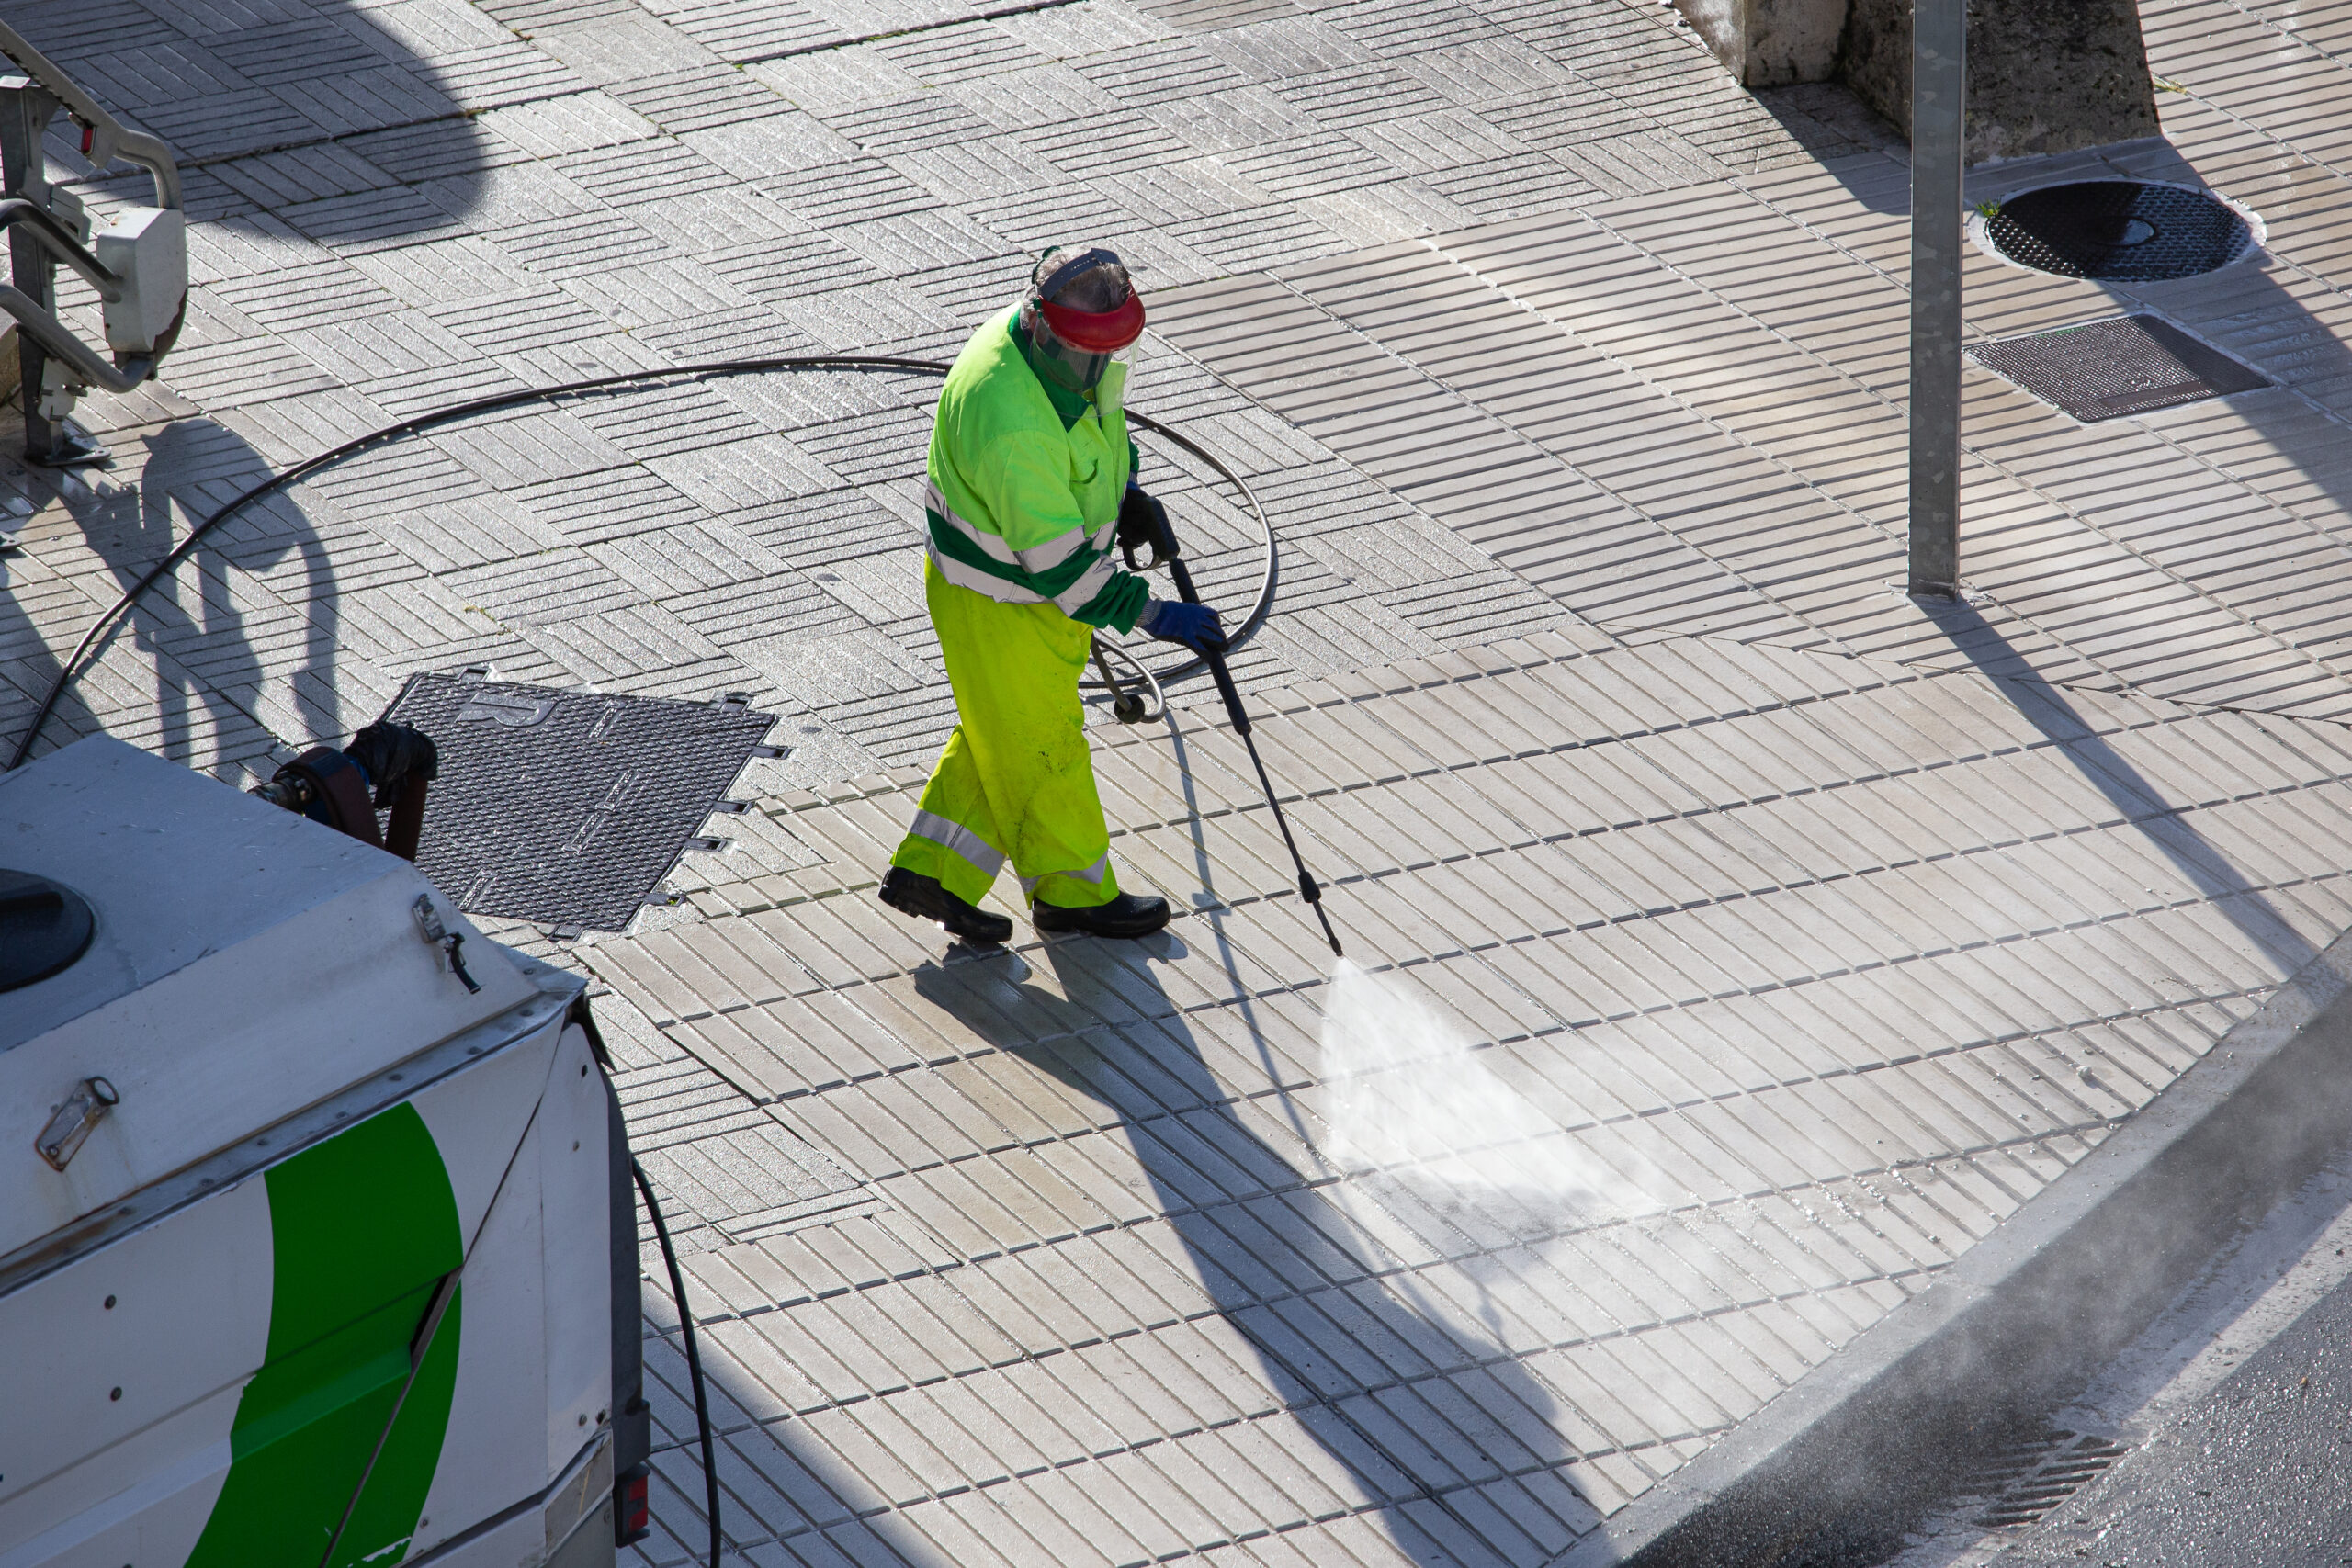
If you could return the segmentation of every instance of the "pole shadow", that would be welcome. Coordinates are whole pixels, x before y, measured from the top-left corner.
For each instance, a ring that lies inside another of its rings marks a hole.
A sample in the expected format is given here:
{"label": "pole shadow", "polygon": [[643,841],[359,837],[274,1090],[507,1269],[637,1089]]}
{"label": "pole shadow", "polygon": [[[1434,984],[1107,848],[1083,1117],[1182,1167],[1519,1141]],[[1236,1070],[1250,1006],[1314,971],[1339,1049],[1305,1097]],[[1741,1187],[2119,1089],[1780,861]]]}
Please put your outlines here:
{"label": "pole shadow", "polygon": [[2163,790],[2120,753],[2075,706],[2064,688],[2031,676],[2029,665],[1996,626],[1963,601],[1940,605],[1922,601],[1922,607],[1975,668],[2177,870],[2187,881],[2277,967],[2282,979],[2298,972],[2322,951],[2281,916],[2263,893],[2192,827]]}

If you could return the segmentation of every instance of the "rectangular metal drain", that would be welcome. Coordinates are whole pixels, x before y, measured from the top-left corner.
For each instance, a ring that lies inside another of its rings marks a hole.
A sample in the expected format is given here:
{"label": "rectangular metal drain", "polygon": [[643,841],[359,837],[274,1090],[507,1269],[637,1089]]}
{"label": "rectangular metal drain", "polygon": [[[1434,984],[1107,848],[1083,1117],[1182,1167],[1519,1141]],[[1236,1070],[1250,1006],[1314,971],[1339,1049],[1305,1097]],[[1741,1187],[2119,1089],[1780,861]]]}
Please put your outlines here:
{"label": "rectangular metal drain", "polygon": [[775,719],[734,702],[703,704],[560,690],[439,674],[413,677],[383,716],[423,729],[439,749],[439,777],[432,788],[418,855],[418,867],[467,913],[606,931],[621,931],[728,792]]}
{"label": "rectangular metal drain", "polygon": [[1969,1485],[1963,1504],[1976,1504],[1975,1523],[1983,1529],[2007,1529],[2036,1522],[2129,1452],[2129,1446],[2102,1438],[2052,1428],[2016,1443],[1988,1462]]}
{"label": "rectangular metal drain", "polygon": [[2192,338],[2155,315],[2137,314],[2004,339],[1969,348],[1972,358],[2081,421],[2093,423],[2269,386],[2269,379],[2244,364]]}

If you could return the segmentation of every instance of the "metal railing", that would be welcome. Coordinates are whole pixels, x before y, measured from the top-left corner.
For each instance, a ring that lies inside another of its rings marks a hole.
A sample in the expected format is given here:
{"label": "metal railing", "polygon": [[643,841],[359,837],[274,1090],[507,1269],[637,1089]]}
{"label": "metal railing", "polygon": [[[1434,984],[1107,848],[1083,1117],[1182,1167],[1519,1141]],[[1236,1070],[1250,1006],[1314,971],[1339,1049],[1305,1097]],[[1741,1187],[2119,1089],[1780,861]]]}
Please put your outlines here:
{"label": "metal railing", "polygon": [[[11,277],[0,289],[0,310],[16,322],[28,459],[49,467],[103,461],[104,450],[65,424],[76,397],[93,387],[123,393],[149,378],[175,339],[185,313],[187,279],[179,174],[168,146],[153,136],[126,128],[14,30],[0,23],[0,52],[15,69],[0,76],[0,229],[7,232]],[[44,140],[61,110],[81,131],[81,152],[100,170],[119,160],[146,169],[153,179],[154,205],[133,208],[93,239],[77,201],[50,185]],[[89,283],[102,301],[108,356],[86,344],[56,314],[55,270],[62,261]]]}

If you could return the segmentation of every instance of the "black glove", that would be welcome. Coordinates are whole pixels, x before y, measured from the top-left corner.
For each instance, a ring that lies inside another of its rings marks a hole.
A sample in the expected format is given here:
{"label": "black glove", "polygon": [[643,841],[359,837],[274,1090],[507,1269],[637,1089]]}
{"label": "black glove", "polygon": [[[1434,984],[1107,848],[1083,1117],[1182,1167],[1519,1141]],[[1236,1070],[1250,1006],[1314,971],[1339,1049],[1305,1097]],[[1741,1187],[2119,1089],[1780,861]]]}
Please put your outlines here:
{"label": "black glove", "polygon": [[437,750],[430,737],[406,725],[379,719],[356,733],[343,752],[364,770],[374,789],[373,804],[380,809],[391,805],[405,777],[413,771],[429,782],[437,778]]}
{"label": "black glove", "polygon": [[[1131,482],[1122,496],[1117,521],[1117,538],[1131,570],[1142,570],[1173,556],[1172,539],[1164,505]],[[1149,558],[1138,564],[1137,552],[1148,548]]]}

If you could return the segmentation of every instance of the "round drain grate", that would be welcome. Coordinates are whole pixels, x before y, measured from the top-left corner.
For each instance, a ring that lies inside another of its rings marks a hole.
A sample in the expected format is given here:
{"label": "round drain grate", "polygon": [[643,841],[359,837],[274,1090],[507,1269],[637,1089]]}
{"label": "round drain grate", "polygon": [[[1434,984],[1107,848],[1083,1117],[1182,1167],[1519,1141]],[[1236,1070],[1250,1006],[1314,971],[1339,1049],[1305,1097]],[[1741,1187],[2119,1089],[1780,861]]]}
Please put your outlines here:
{"label": "round drain grate", "polygon": [[1980,219],[1982,240],[2001,256],[2028,268],[2065,276],[2105,281],[2148,281],[2185,277],[2217,269],[2241,258],[2259,242],[2245,214],[2208,192],[2170,185],[2119,181],[2065,183],[2031,190],[2005,200]]}

